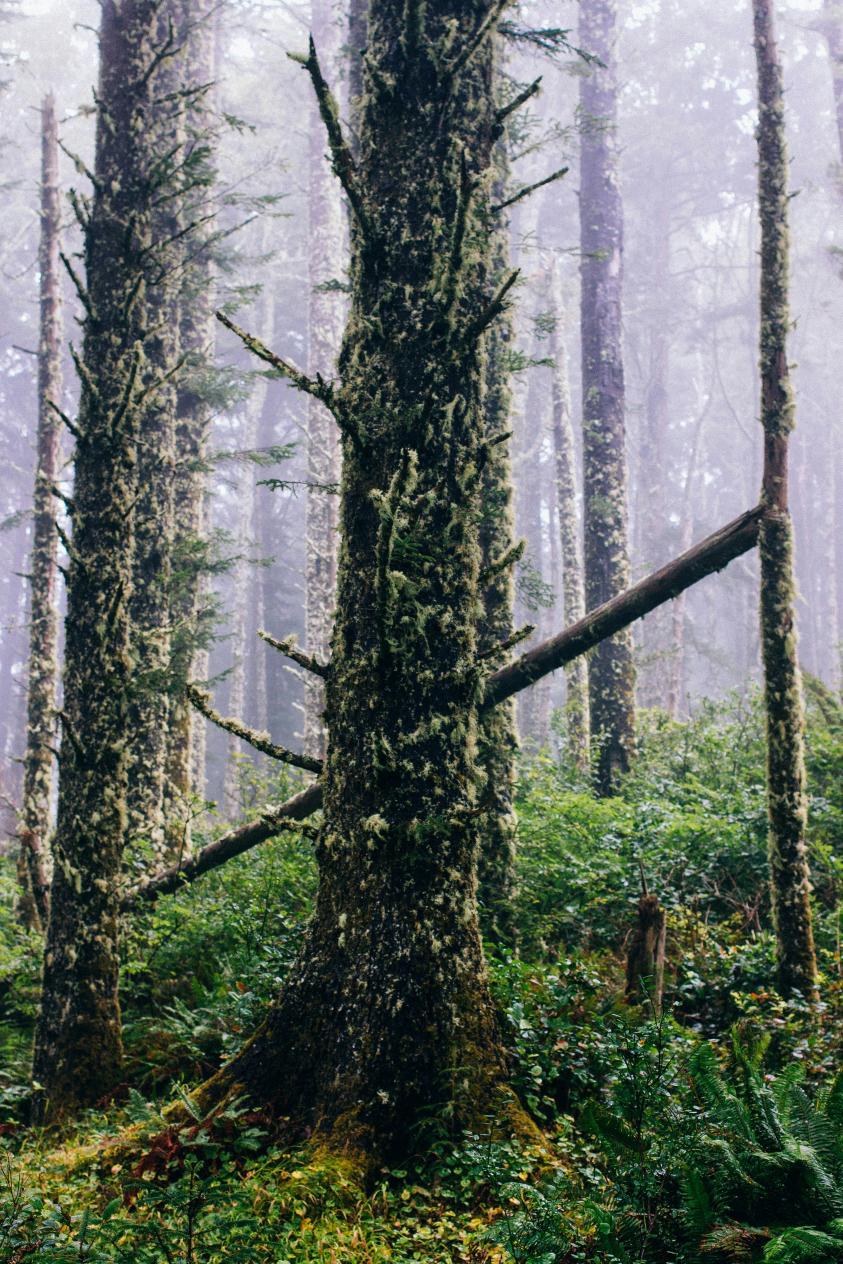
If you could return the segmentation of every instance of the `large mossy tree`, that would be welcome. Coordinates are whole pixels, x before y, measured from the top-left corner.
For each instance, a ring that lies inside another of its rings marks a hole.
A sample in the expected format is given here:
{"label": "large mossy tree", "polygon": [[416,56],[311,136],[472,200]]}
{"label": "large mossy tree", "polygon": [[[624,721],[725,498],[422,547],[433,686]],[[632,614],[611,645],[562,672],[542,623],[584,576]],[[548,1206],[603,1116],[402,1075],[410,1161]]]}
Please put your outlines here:
{"label": "large mossy tree", "polygon": [[357,1144],[371,1157],[394,1154],[412,1144],[412,1127],[435,1107],[450,1104],[454,1120],[477,1118],[492,1109],[504,1085],[504,1066],[483,957],[477,918],[478,708],[487,669],[478,658],[477,629],[483,589],[479,528],[481,487],[490,449],[482,408],[484,334],[503,308],[511,276],[494,286],[490,268],[492,155],[499,128],[492,82],[498,0],[437,0],[426,5],[375,0],[370,9],[358,162],[351,158],[312,46],[306,61],[330,136],[334,166],[344,185],[354,218],[351,308],[335,385],[295,379],[328,403],[341,429],[343,450],[337,614],[326,684],[328,746],[324,778],[324,818],[316,848],[320,877],[315,914],[284,991],[255,1037],[200,1097],[244,1089],[305,1129],[316,1127],[335,1142]]}

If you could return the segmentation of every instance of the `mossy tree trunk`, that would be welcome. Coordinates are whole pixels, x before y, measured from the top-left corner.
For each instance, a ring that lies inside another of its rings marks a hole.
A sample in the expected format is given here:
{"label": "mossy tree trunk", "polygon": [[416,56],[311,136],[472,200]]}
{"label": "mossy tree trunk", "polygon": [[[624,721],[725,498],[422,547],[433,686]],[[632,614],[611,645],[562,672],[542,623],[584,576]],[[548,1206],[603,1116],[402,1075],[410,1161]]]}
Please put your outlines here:
{"label": "mossy tree trunk", "polygon": [[75,199],[84,234],[85,284],[77,283],[85,311],[83,348],[79,361],[81,396],[76,431],[75,478],[68,578],[62,743],[51,905],[34,1059],[35,1114],[42,1119],[97,1100],[117,1081],[122,1055],[118,996],[120,873],[127,823],[127,774],[132,673],[129,608],[131,598],[138,447],[145,400],[151,388],[144,344],[149,334],[147,286],[154,264],[152,203],[157,193],[158,138],[152,122],[159,3],[155,0],[106,0],[102,3],[94,185],[91,199]]}
{"label": "mossy tree trunk", "polygon": [[[576,453],[571,408],[567,350],[564,325],[564,307],[557,267],[554,267],[550,309],[554,319],[553,342],[552,402],[556,479],[556,494],[562,557],[564,621],[567,627],[577,622],[585,615],[584,578],[576,493]],[[590,767],[590,716],[587,660],[580,656],[567,666],[566,729],[569,753],[578,767],[585,771]]]}
{"label": "mossy tree trunk", "polygon": [[[514,630],[514,584],[512,568],[507,566],[494,573],[494,564],[513,550],[514,538],[511,456],[509,438],[511,401],[509,359],[512,351],[513,323],[508,313],[503,313],[488,334],[484,372],[483,414],[487,441],[492,443],[482,472],[480,542],[482,565],[491,576],[482,591],[482,613],[478,630],[478,650],[497,666],[498,648],[511,638]],[[478,758],[485,779],[482,785],[478,869],[481,922],[484,934],[496,944],[514,946],[515,938],[514,919],[516,820],[514,811],[515,767],[518,743],[514,700],[509,700],[483,717],[479,732]],[[500,283],[507,274],[509,262],[507,222],[498,222],[493,237],[492,274]],[[495,147],[494,199],[497,204],[505,200],[508,169],[504,138]]]}
{"label": "mossy tree trunk", "polygon": [[455,1127],[488,1111],[504,1077],[495,1013],[488,990],[477,919],[477,711],[484,671],[477,661],[476,626],[480,597],[479,498],[486,448],[481,400],[483,332],[503,307],[504,294],[492,295],[489,274],[488,188],[496,123],[492,86],[492,39],[498,5],[489,0],[434,0],[426,5],[377,0],[370,6],[369,47],[357,168],[338,132],[313,53],[308,60],[333,137],[334,165],[344,180],[355,218],[351,311],[340,360],[341,383],[328,397],[344,434],[337,616],[326,692],[328,743],[324,788],[324,822],[317,847],[320,877],[315,913],[285,989],[259,1032],[204,1096],[238,1085],[297,1123],[364,1146],[370,1156],[396,1155],[414,1145],[412,1127],[434,1108],[452,1104]]}
{"label": "mossy tree trunk", "polygon": [[[332,377],[342,337],[344,310],[342,290],[334,287],[343,281],[346,267],[344,221],[340,191],[325,163],[325,130],[315,102],[309,120],[309,229],[308,240],[309,300],[308,328],[310,373]],[[305,609],[307,650],[320,662],[328,658],[335,598],[337,565],[337,497],[325,489],[339,484],[340,466],[339,432],[335,421],[323,403],[312,397],[308,402],[308,489],[306,519]],[[312,28],[326,72],[333,77],[340,64],[342,33],[331,5],[322,0],[313,6]],[[323,680],[312,673],[305,677],[305,715],[304,748],[307,753],[322,758],[325,745]]]}
{"label": "mossy tree trunk", "polygon": [[181,688],[188,679],[205,680],[208,670],[206,649],[209,615],[203,584],[208,562],[206,512],[206,454],[214,396],[213,366],[216,336],[213,244],[216,233],[214,202],[216,111],[214,81],[217,69],[220,7],[214,0],[173,0],[172,9],[182,47],[182,87],[193,90],[186,113],[186,148],[196,174],[197,188],[192,217],[204,222],[192,235],[189,266],[182,268],[179,301],[179,338],[184,367],[177,381],[175,440],[173,569],[171,585],[171,684],[167,766],[167,813],[171,847],[189,848],[192,799],[205,793],[205,723],[196,723]]}
{"label": "mossy tree trunk", "polygon": [[[586,602],[591,610],[627,588],[629,581],[624,379],[621,318],[623,234],[616,133],[617,91],[615,62],[616,0],[581,0],[578,43],[603,62],[582,75],[580,93],[581,131],[580,199],[582,382],[584,450],[584,551]],[[598,646],[589,660],[589,679],[592,737],[597,746],[597,787],[602,794],[611,794],[631,762],[635,739],[635,680],[631,633],[625,632]]]}
{"label": "mossy tree trunk", "polygon": [[797,657],[792,523],[788,505],[788,442],[796,418],[787,354],[787,338],[790,322],[788,295],[788,173],[781,69],[776,45],[771,0],[753,0],[754,30],[758,77],[759,116],[757,134],[759,165],[759,207],[761,226],[761,292],[760,321],[761,418],[764,431],[763,515],[759,535],[761,582],[761,633],[765,683],[770,868],[780,990],[811,996],[816,988],[816,961],[813,937],[806,835],[807,803],[804,758],[804,720],[801,681]]}
{"label": "mossy tree trunk", "polygon": [[152,231],[156,244],[154,271],[148,276],[147,307],[149,330],[144,346],[147,393],[137,452],[138,497],[134,512],[133,588],[129,608],[133,673],[129,729],[128,804],[130,842],[146,841],[160,862],[172,858],[166,834],[169,703],[168,677],[171,654],[171,597],[174,531],[175,432],[177,391],[176,372],[180,355],[179,322],[179,288],[185,203],[176,190],[187,181],[185,170],[184,98],[180,88],[182,34],[168,4],[159,5],[155,42],[164,55],[154,79],[155,92],[149,126],[154,126],[158,147],[158,181],[170,191],[154,211]]}
{"label": "mossy tree trunk", "polygon": [[36,459],[33,505],[33,536],[29,567],[30,587],[27,727],[20,832],[18,915],[26,926],[39,929],[46,927],[49,904],[49,862],[48,846],[53,778],[53,753],[56,737],[57,623],[56,589],[57,567],[57,500],[53,490],[59,475],[60,443],[60,420],[56,409],[61,403],[61,292],[59,271],[60,211],[57,127],[54,98],[49,94],[42,103],[41,225],[39,251],[40,295]]}

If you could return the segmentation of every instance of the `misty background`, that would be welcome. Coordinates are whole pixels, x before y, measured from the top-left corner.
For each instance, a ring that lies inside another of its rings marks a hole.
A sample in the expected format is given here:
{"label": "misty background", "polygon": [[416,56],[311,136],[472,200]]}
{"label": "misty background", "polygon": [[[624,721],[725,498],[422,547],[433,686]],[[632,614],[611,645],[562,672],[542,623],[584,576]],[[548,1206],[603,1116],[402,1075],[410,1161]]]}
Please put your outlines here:
{"label": "misty background", "polygon": [[[653,0],[622,6],[619,50],[621,188],[625,218],[624,322],[632,575],[636,580],[757,501],[762,451],[757,394],[758,227],[755,208],[754,73],[750,15],[743,0]],[[60,123],[62,188],[84,188],[93,142],[92,88],[96,75],[98,6],[90,0],[24,0],[1,7],[0,181],[5,207],[0,248],[0,793],[6,833],[13,836],[25,734],[27,583],[36,409],[39,105],[53,91]],[[228,231],[219,248],[218,305],[230,304],[238,322],[300,365],[310,362],[309,295],[322,261],[310,230],[310,193],[324,173],[324,138],[313,144],[314,110],[308,78],[285,53],[304,49],[310,27],[337,54],[323,61],[340,96],[347,97],[346,52],[322,5],[316,23],[307,4],[224,1],[217,16],[220,221]],[[209,669],[217,707],[293,746],[303,730],[303,680],[256,632],[305,637],[306,503],[308,474],[308,403],[285,383],[262,376],[240,345],[221,330],[216,347],[222,388],[211,435],[207,514],[221,568],[209,581],[219,610]],[[843,479],[839,407],[843,320],[841,186],[830,59],[817,22],[822,5],[781,4],[779,26],[787,95],[791,174],[792,303],[797,422],[793,443],[791,503],[796,531],[800,652],[803,669],[839,687],[841,567],[837,511]],[[533,622],[539,640],[564,626],[550,360],[562,342],[575,428],[579,435],[578,58],[548,56],[531,41],[508,41],[506,72],[519,85],[543,76],[542,93],[520,114],[511,154],[511,193],[568,164],[569,174],[511,208],[511,253],[523,276],[516,298],[517,337],[512,362],[516,534],[529,542],[519,573],[517,623]],[[754,551],[635,626],[638,702],[682,717],[704,698],[747,693],[758,681],[757,559]],[[249,755],[224,733],[208,731],[207,792],[225,816],[237,816],[249,797]],[[522,741],[538,745],[557,742],[565,685],[561,671],[518,701]],[[576,4],[522,3],[519,25],[577,28]],[[322,273],[320,294],[342,314],[344,277]],[[76,300],[68,281],[64,290],[65,339],[77,339]],[[74,415],[76,382],[68,355],[63,409]],[[78,250],[78,235],[68,205],[64,250]]]}

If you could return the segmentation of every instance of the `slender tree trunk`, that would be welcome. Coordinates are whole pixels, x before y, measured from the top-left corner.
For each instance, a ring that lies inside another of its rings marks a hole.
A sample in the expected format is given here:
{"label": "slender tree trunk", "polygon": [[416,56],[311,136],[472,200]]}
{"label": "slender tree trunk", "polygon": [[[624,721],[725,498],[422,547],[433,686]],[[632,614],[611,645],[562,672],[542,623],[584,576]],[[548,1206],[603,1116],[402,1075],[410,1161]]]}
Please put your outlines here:
{"label": "slender tree trunk", "polygon": [[[189,822],[193,797],[205,795],[205,723],[195,723],[191,709],[179,687],[188,679],[207,679],[207,601],[204,580],[207,558],[206,483],[205,460],[211,417],[209,382],[213,367],[216,332],[214,270],[210,244],[216,228],[212,219],[204,226],[206,245],[201,249],[194,236],[191,249],[192,263],[182,274],[179,332],[181,352],[186,359],[185,370],[179,377],[175,437],[174,520],[174,573],[172,587],[172,626],[171,669],[174,685],[170,703],[167,814],[177,835],[172,842],[182,848],[190,846]],[[216,74],[220,12],[215,0],[181,0],[179,30],[185,46],[182,56],[185,86],[207,89],[194,97],[187,115],[188,146],[210,148],[207,165],[212,167],[215,146],[213,81]],[[210,215],[211,206],[204,206],[203,215]]]}
{"label": "slender tree trunk", "polygon": [[[686,595],[683,591],[675,600],[671,613],[671,653],[669,661],[668,684],[666,703],[668,714],[674,719],[678,718],[684,691],[685,665],[685,635]],[[693,488],[696,475],[702,433],[707,407],[704,403],[697,419],[685,476],[680,519],[680,546],[683,553],[690,547],[693,535]]]}
{"label": "slender tree trunk", "polygon": [[[326,287],[341,282],[345,271],[344,220],[340,191],[325,162],[325,129],[316,104],[310,110],[309,137],[309,366],[311,374],[332,375],[341,340],[344,314],[341,290]],[[339,484],[340,464],[339,438],[336,423],[323,403],[312,397],[308,402],[308,488],[306,528],[306,641],[309,654],[324,662],[328,656],[336,589],[337,497],[323,489]],[[339,65],[342,33],[329,0],[317,0],[312,13],[312,28],[326,72],[333,75]],[[305,680],[305,752],[317,756],[324,756],[324,690],[321,678],[309,674]]]}
{"label": "slender tree trunk", "polygon": [[[165,821],[169,711],[168,671],[171,655],[172,556],[174,540],[174,481],[177,390],[175,374],[180,352],[178,291],[182,218],[179,197],[164,198],[154,214],[153,232],[157,241],[171,243],[159,256],[157,271],[148,277],[147,306],[150,331],[145,341],[146,403],[141,423],[137,460],[138,497],[134,512],[133,585],[129,608],[133,670],[129,723],[128,778],[129,841],[147,840],[159,862],[173,857],[165,833]],[[160,164],[168,169],[167,184],[175,188],[175,174],[184,152],[185,142],[178,45],[181,34],[167,7],[159,5],[157,45],[164,49],[170,40],[174,48],[162,62],[155,79],[154,117],[144,124],[155,129]]]}
{"label": "slender tree trunk", "polygon": [[52,93],[42,103],[41,229],[39,251],[40,295],[40,323],[38,365],[38,413],[32,547],[30,563],[30,637],[28,674],[27,733],[20,828],[21,838],[18,914],[23,924],[36,929],[46,928],[49,904],[49,861],[48,846],[53,778],[53,747],[56,742],[57,617],[56,596],[57,560],[57,502],[53,489],[58,479],[60,451],[60,418],[50,403],[60,406],[62,390],[61,351],[61,292],[59,271],[60,211],[57,124]]}
{"label": "slender tree trunk", "polygon": [[761,416],[764,433],[763,515],[759,536],[761,580],[761,627],[767,719],[767,757],[770,861],[774,919],[776,931],[779,987],[786,994],[798,989],[805,997],[815,994],[816,976],[806,836],[807,808],[804,759],[804,722],[801,683],[796,648],[792,526],[788,505],[788,440],[796,419],[787,355],[787,337],[790,321],[788,298],[788,173],[781,69],[775,39],[771,0],[753,0],[759,105],[758,139],[761,246],[760,364],[761,374]]}
{"label": "slender tree trunk", "polygon": [[[629,583],[624,383],[621,316],[622,286],[622,209],[619,190],[616,129],[617,93],[615,62],[616,19],[615,0],[581,0],[579,43],[604,64],[582,76],[580,94],[582,136],[580,181],[582,385],[584,450],[584,549],[586,601],[591,610],[622,591]],[[597,787],[602,794],[611,794],[631,762],[635,738],[635,679],[631,636],[627,631],[596,648],[589,662],[592,737],[597,745]]]}
{"label": "slender tree trunk", "polygon": [[122,1055],[118,996],[120,873],[127,821],[127,764],[132,669],[129,640],[138,443],[148,380],[144,348],[149,329],[145,291],[152,264],[152,202],[157,193],[153,173],[159,156],[155,129],[149,125],[155,90],[151,71],[156,53],[157,0],[105,0],[101,7],[99,88],[94,190],[90,205],[78,204],[84,227],[86,289],[79,286],[86,314],[80,369],[81,400],[77,428],[66,629],[63,733],[51,905],[34,1060],[36,1118],[54,1117],[78,1105],[94,1103],[118,1080]]}
{"label": "slender tree trunk", "polygon": [[[480,726],[478,756],[485,777],[481,794],[480,840],[478,872],[481,923],[484,935],[498,945],[514,945],[513,903],[515,888],[516,817],[514,812],[515,766],[518,743],[514,700],[509,701],[486,716]],[[508,359],[512,351],[513,323],[509,313],[504,313],[489,331],[484,375],[483,409],[487,441],[492,443],[482,470],[480,538],[482,565],[489,570],[514,546],[511,455],[509,438],[511,397]],[[478,630],[478,650],[496,661],[495,650],[513,634],[514,580],[511,566],[492,575],[482,594],[482,615]],[[492,274],[500,283],[508,271],[508,223],[497,224],[493,240]],[[504,200],[508,167],[504,139],[495,147],[494,201]]]}
{"label": "slender tree trunk", "polygon": [[[228,713],[233,716],[246,716],[246,702],[247,656],[257,648],[249,643],[249,592],[254,591],[251,581],[255,568],[250,556],[254,543],[255,467],[246,460],[240,469],[238,479],[238,507],[237,556],[233,578],[233,665],[229,680]],[[230,819],[236,819],[242,811],[239,753],[242,749],[241,740],[229,734],[223,793],[224,814]],[[268,391],[268,383],[266,377],[259,377],[253,385],[246,412],[246,423],[242,437],[242,447],[249,452],[257,447],[260,424]],[[275,307],[274,296],[268,291],[262,295],[261,312],[258,322],[261,338],[267,346],[273,343]],[[257,727],[266,728],[265,720]]]}
{"label": "slender tree trunk", "polygon": [[[558,273],[555,269],[551,310],[555,319],[552,349],[554,363],[552,379],[553,428],[556,465],[556,488],[562,556],[564,623],[569,626],[579,621],[585,614],[584,580],[576,495],[576,458],[571,406],[563,305]],[[566,727],[568,747],[577,767],[585,771],[590,767],[590,717],[587,660],[580,656],[567,667]]]}
{"label": "slender tree trunk", "polygon": [[[336,622],[327,691],[328,752],[324,788],[324,822],[317,849],[321,876],[315,913],[283,994],[255,1038],[199,1098],[205,1101],[238,1084],[303,1126],[316,1126],[335,1143],[362,1148],[372,1162],[404,1153],[417,1142],[412,1127],[433,1108],[450,1102],[456,1127],[493,1109],[503,1086],[503,1066],[480,944],[476,905],[477,707],[482,681],[475,647],[480,558],[478,527],[480,468],[486,457],[481,409],[481,335],[504,301],[489,293],[487,206],[495,121],[491,42],[496,9],[490,0],[432,0],[426,6],[375,0],[370,9],[369,67],[362,111],[359,173],[335,137],[333,162],[348,186],[356,220],[351,311],[341,357],[342,381],[331,400],[343,430],[342,532]],[[317,84],[322,83],[312,54],[307,63]]]}

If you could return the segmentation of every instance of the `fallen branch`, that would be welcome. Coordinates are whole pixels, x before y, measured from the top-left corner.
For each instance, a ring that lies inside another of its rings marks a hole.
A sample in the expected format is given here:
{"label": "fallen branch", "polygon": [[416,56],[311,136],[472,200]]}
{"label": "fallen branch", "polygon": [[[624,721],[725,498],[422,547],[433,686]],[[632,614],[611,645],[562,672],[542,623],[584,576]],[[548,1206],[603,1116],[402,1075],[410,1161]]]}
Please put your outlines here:
{"label": "fallen branch", "polygon": [[544,641],[511,664],[500,669],[489,678],[481,710],[487,710],[534,683],[538,679],[563,666],[687,589],[706,576],[722,569],[730,562],[755,546],[763,508],[759,506],[740,516],[640,582],[594,610],[555,636]]}
{"label": "fallen branch", "polygon": [[[740,516],[625,592],[586,615],[583,619],[532,649],[511,664],[495,672],[488,680],[481,710],[488,710],[585,652],[748,551],[755,547],[763,508],[759,506]],[[283,804],[217,840],[174,867],[152,877],[125,897],[123,909],[173,891],[272,837],[284,827],[284,822],[302,820],[322,807],[323,786],[319,780]]]}
{"label": "fallen branch", "polygon": [[153,876],[128,893],[123,902],[124,912],[143,902],[152,902],[160,896],[174,892],[204,874],[276,835],[290,823],[304,820],[320,808],[322,803],[322,783],[317,781],[277,807],[268,809],[257,819],[230,832],[184,859],[178,864]]}

